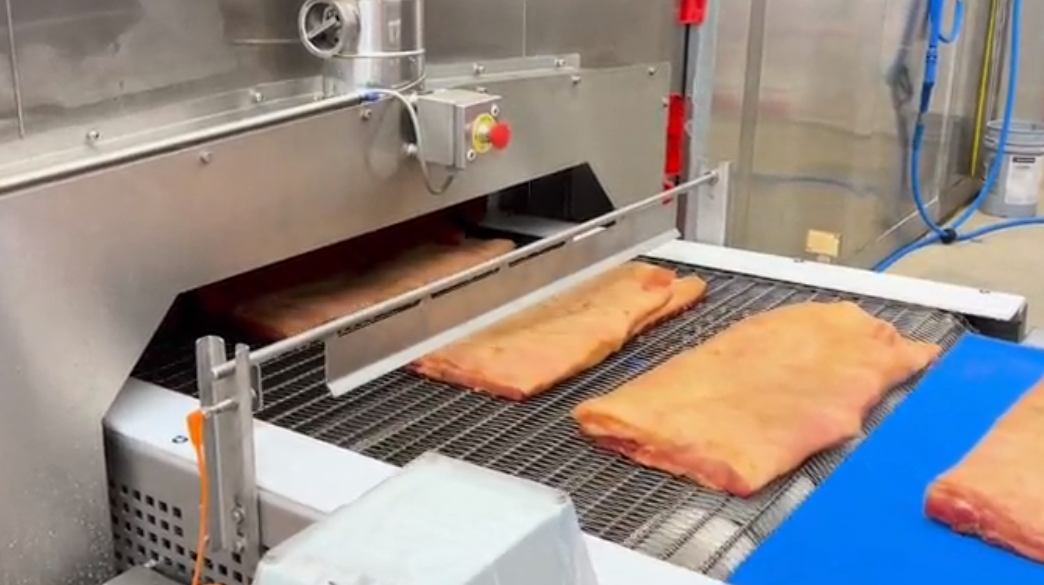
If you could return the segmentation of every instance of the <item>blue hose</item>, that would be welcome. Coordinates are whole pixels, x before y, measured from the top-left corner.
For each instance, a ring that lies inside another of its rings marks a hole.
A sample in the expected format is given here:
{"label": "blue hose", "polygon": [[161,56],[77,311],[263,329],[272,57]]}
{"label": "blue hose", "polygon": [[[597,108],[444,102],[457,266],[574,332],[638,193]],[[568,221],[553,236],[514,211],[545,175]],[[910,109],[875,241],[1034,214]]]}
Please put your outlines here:
{"label": "blue hose", "polygon": [[[959,0],[956,4],[953,27],[949,34],[943,33],[943,10],[946,0],[929,0],[927,20],[928,31],[925,64],[920,103],[913,135],[910,159],[910,179],[915,207],[922,221],[941,241],[948,242],[955,239],[952,231],[948,231],[932,219],[925,203],[921,187],[920,166],[921,156],[926,129],[925,118],[929,114],[932,96],[937,79],[939,45],[953,43],[957,38],[963,22],[963,2]],[[988,179],[983,191],[987,193],[993,182]],[[999,173],[999,156],[994,165]],[[997,175],[991,167],[991,175]],[[949,229],[955,230],[960,224]],[[1006,141],[1006,133],[1001,139]]]}
{"label": "blue hose", "polygon": [[[1028,218],[1009,220],[974,230],[966,234],[959,234],[958,230],[978,210],[996,182],[1003,160],[1001,153],[994,157],[982,187],[967,209],[948,228],[938,224],[930,217],[922,195],[920,183],[920,157],[925,129],[923,119],[929,108],[935,81],[935,74],[939,43],[952,42],[956,37],[963,13],[962,2],[958,2],[955,15],[954,30],[948,35],[944,35],[941,30],[943,0],[929,0],[929,32],[925,79],[922,86],[921,104],[914,133],[910,159],[913,198],[918,214],[930,231],[928,235],[897,250],[875,266],[874,271],[883,272],[907,255],[937,242],[948,244],[977,238],[1006,229],[1031,225],[1044,225],[1044,218]],[[1006,146],[1015,107],[1021,37],[1021,0],[1012,0],[1011,42],[1008,86],[999,144]]]}
{"label": "blue hose", "polygon": [[[973,241],[994,233],[1014,228],[1044,225],[1044,217],[1039,217],[1018,218],[1002,221],[975,229],[958,236],[956,241],[960,242]],[[901,259],[911,253],[941,241],[934,233],[929,235],[898,250],[880,262],[875,268],[875,272],[884,272]]]}
{"label": "blue hose", "polygon": [[1025,227],[1039,225],[1044,225],[1044,217],[1029,217],[1025,218],[1018,218],[1002,221],[973,230],[961,235],[961,241],[968,241],[977,239],[993,233],[1013,228]]}

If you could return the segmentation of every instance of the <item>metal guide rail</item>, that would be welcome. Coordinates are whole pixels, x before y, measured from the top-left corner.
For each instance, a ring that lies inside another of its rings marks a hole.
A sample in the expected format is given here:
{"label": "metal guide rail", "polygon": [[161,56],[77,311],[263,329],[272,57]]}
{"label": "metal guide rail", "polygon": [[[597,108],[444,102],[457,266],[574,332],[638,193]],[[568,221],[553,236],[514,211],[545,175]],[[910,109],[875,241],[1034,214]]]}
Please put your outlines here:
{"label": "metal guide rail", "polygon": [[[580,437],[569,411],[581,401],[605,393],[682,350],[697,345],[740,319],[784,304],[812,300],[853,300],[878,317],[895,324],[905,335],[949,347],[970,327],[959,317],[940,311],[656,261],[683,274],[698,274],[709,282],[709,296],[697,307],[635,339],[609,360],[535,399],[519,405],[430,381],[404,371],[395,371],[347,395],[335,399],[324,385],[323,348],[319,342],[262,365],[265,382],[264,403],[256,415],[259,419],[399,466],[430,450],[562,489],[573,497],[584,531],[719,579],[725,579],[843,459],[860,440],[817,455],[795,473],[778,480],[751,499],[740,499],[700,488],[687,481],[640,467],[591,445]],[[134,376],[186,394],[196,394],[192,335],[180,341],[157,341],[142,359]],[[869,417],[864,430],[869,432],[909,393],[913,383],[893,390]]]}
{"label": "metal guide rail", "polygon": [[[576,282],[676,238],[677,230],[665,226],[648,213],[663,209],[661,205],[699,186],[718,182],[721,171],[711,171],[661,192],[562,231],[422,287],[339,318],[222,363],[205,363],[208,384],[233,377],[238,369],[248,370],[322,340],[327,352],[327,378],[332,392],[339,395],[440,347],[504,317],[511,302],[531,304],[547,297],[565,282]],[[363,342],[355,343],[358,333],[367,336]],[[442,303],[450,292],[453,300]]]}

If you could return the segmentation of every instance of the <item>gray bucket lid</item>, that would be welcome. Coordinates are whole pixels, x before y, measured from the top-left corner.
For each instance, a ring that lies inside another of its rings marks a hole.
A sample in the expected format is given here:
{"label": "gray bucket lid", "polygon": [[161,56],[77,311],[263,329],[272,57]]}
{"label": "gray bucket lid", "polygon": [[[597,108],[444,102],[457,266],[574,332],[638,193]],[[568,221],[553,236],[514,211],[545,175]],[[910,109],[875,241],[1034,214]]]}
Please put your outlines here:
{"label": "gray bucket lid", "polygon": [[[1037,150],[1044,149],[1044,123],[1025,120],[1012,120],[1007,139],[1007,147],[1026,148]],[[983,139],[984,144],[990,148],[997,149],[1003,125],[1003,120],[992,120],[987,123]]]}

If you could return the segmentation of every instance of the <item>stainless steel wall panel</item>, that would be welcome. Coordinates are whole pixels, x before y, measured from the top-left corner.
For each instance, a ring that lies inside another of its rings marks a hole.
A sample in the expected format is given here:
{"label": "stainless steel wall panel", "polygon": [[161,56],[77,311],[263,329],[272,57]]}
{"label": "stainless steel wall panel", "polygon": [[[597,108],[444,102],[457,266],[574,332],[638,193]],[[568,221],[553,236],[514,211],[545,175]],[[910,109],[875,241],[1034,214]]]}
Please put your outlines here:
{"label": "stainless steel wall panel", "polygon": [[[495,2],[485,2],[473,0],[432,0],[427,3],[426,16],[426,38],[429,63],[445,63],[463,61],[476,61],[526,56],[526,9],[533,0],[499,0]],[[553,51],[546,54],[555,54],[561,51]]]}
{"label": "stainless steel wall panel", "polygon": [[110,0],[103,4],[33,0],[11,0],[14,19],[14,32],[19,78],[27,116],[27,130],[32,133],[67,124],[73,118],[105,118],[136,109],[167,103],[194,84],[198,89],[193,94],[211,93],[213,89],[239,83],[240,68],[230,45],[226,43],[221,12],[214,0]]}
{"label": "stainless steel wall panel", "polygon": [[[164,126],[193,121],[201,114],[198,105],[235,92],[247,97],[281,82],[314,78],[321,66],[294,40],[298,0],[108,0],[86,3],[75,0],[6,0],[13,15],[13,54],[8,43],[0,43],[6,64],[0,68],[0,141],[14,139],[23,128],[27,136],[18,147],[0,152],[0,163],[90,146],[90,135],[107,142]],[[640,4],[626,0],[563,2],[555,0],[504,0],[495,4],[479,0],[440,0],[427,5],[426,16],[429,62],[433,64],[465,63],[527,56],[579,54],[585,67],[606,67],[645,63],[659,67],[670,61],[676,33],[673,0],[652,0]],[[15,101],[15,72],[7,62],[15,63],[23,115],[20,125]],[[222,113],[206,110],[206,117]]]}
{"label": "stainless steel wall panel", "polygon": [[[743,0],[722,5],[712,120],[708,149],[712,160],[736,160],[730,211],[728,244],[759,251],[845,263],[885,253],[895,228],[913,215],[909,177],[909,146],[919,97],[925,49],[922,0]],[[965,1],[965,22],[959,42],[941,49],[939,73],[920,165],[922,191],[930,202],[948,193],[962,193],[958,198],[943,198],[943,215],[962,202],[968,191],[955,189],[969,172],[968,162],[989,0]],[[837,246],[819,245],[832,239]],[[763,35],[756,28],[763,21]]]}
{"label": "stainless steel wall panel", "polygon": [[[1023,0],[1022,7],[1020,63],[1018,69],[1018,86],[1016,94],[1016,117],[1024,119],[1038,121],[1044,120],[1044,70],[1037,58],[1044,50],[1044,36],[1039,32],[1044,25],[1044,2],[1029,0]],[[1003,63],[1005,77],[1000,84],[995,115],[999,118],[1003,112],[1004,103],[1007,95],[1007,75],[1010,70],[1010,62],[1006,51]],[[1010,5],[1010,0],[1002,0],[1001,4]],[[1004,46],[1010,46],[1010,40],[1004,40]]]}
{"label": "stainless steel wall panel", "polygon": [[585,67],[607,67],[645,63],[669,62],[672,57],[674,40],[680,30],[673,17],[677,5],[676,0],[579,0],[526,0],[527,13],[526,32],[526,52],[530,55],[565,53],[579,53]]}

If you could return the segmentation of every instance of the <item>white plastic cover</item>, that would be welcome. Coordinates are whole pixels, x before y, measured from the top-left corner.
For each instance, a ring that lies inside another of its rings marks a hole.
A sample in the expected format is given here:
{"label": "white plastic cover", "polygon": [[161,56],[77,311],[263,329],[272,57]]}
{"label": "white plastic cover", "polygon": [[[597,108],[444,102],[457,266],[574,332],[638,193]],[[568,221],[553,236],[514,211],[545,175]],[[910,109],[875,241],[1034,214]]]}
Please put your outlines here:
{"label": "white plastic cover", "polygon": [[255,579],[255,585],[495,585],[597,585],[572,503],[566,494],[553,489],[429,452],[359,498],[270,551],[260,563]]}

